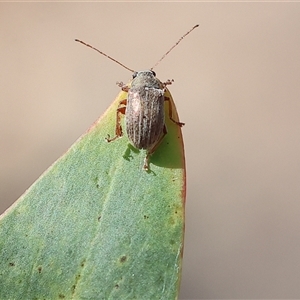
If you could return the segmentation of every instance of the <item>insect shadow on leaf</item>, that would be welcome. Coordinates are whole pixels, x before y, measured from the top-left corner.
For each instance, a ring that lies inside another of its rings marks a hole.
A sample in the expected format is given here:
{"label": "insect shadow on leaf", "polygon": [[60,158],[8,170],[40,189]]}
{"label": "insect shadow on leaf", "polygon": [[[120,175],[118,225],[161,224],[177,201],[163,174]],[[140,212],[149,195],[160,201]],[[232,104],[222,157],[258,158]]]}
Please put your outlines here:
{"label": "insect shadow on leaf", "polygon": [[123,157],[125,160],[129,161],[133,159],[133,157],[132,152],[137,154],[140,153],[140,150],[136,148],[132,145],[129,142],[127,145],[127,149],[126,149],[124,154]]}

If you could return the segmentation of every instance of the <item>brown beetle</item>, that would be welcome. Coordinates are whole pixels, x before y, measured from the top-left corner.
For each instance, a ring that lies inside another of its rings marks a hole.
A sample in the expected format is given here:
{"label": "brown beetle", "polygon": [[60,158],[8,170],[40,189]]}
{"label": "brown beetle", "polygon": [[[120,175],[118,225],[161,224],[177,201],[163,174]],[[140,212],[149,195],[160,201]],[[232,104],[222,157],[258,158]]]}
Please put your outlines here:
{"label": "brown beetle", "polygon": [[149,170],[149,159],[167,133],[167,129],[165,124],[164,107],[164,102],[169,100],[169,118],[176,124],[181,127],[185,124],[175,121],[172,116],[172,106],[169,98],[164,96],[166,86],[173,82],[169,80],[163,84],[158,78],[157,80],[155,72],[152,69],[187,35],[199,25],[195,25],[194,27],[181,37],[175,45],[171,47],[155,65],[149,70],[136,72],[126,66],[90,45],[79,40],[75,40],[95,50],[101,54],[116,62],[125,68],[133,72],[133,79],[129,88],[122,83],[118,83],[122,90],[128,93],[128,97],[120,102],[116,114],[116,123],[115,136],[111,139],[109,134],[106,139],[109,143],[118,138],[123,136],[121,124],[121,115],[125,113],[126,123],[126,129],[127,135],[131,143],[138,149],[145,149],[147,152],[144,162],[143,169]]}
{"label": "brown beetle", "polygon": [[[171,100],[164,96],[165,89],[168,84],[171,84],[171,80],[164,83],[157,79],[154,71],[150,70],[146,70],[144,71],[134,72],[130,88],[121,84],[122,90],[128,92],[128,98],[120,102],[117,112],[116,123],[116,135],[112,138],[108,135],[107,141],[110,142],[123,135],[122,128],[120,122],[120,115],[125,113],[126,123],[126,128],[127,136],[135,148],[148,150],[144,162],[144,169],[149,170],[149,158],[154,152],[167,132],[164,119],[164,102]],[[169,104],[169,118],[175,123],[180,126],[185,125],[183,123],[175,121],[172,116],[172,107],[170,102]]]}

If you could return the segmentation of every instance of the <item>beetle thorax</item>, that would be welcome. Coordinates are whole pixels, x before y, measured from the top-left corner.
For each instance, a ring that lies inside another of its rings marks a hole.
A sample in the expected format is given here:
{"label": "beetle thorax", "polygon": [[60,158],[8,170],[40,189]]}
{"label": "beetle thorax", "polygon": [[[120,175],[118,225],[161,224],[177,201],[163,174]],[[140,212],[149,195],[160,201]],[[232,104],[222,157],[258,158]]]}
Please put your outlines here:
{"label": "beetle thorax", "polygon": [[150,70],[145,70],[143,71],[135,72],[133,75],[133,79],[131,84],[131,88],[140,87],[142,86],[150,88],[154,88],[158,89],[162,88],[162,85],[159,79],[157,79],[154,72]]}

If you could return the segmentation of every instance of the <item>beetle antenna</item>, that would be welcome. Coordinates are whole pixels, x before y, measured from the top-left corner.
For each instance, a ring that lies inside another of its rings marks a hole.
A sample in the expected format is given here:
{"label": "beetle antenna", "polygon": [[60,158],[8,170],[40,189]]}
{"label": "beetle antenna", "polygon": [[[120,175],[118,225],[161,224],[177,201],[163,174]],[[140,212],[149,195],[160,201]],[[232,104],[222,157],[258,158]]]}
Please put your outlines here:
{"label": "beetle antenna", "polygon": [[135,71],[127,67],[115,59],[106,54],[94,47],[80,40],[76,39],[75,40],[75,41],[80,43],[84,45],[93,49],[99,53],[105,56],[111,60],[115,62],[123,67],[128,70],[132,72],[133,72]]}
{"label": "beetle antenna", "polygon": [[199,27],[199,24],[196,25],[182,36],[176,43],[177,44],[175,44],[162,56],[150,70],[153,70],[166,56],[180,43],[182,39],[190,33],[196,28]]}

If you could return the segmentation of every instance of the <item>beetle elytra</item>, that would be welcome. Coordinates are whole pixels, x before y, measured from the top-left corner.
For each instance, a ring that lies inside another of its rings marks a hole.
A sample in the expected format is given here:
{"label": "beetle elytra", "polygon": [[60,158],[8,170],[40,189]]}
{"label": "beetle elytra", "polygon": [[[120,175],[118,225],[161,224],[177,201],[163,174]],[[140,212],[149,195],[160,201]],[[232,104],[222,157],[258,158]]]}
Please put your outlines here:
{"label": "beetle elytra", "polygon": [[143,169],[149,170],[149,161],[150,157],[155,151],[164,137],[167,133],[167,129],[165,124],[164,103],[169,101],[169,118],[176,124],[181,127],[185,124],[174,120],[172,116],[172,106],[169,98],[165,97],[165,93],[166,87],[172,83],[171,79],[163,83],[157,78],[153,68],[187,35],[200,25],[196,25],[182,36],[162,57],[151,69],[137,72],[127,67],[94,47],[79,40],[75,40],[93,49],[129,70],[133,72],[133,78],[129,86],[122,83],[118,83],[122,90],[128,93],[127,99],[121,101],[118,106],[116,113],[116,121],[115,136],[111,138],[109,134],[106,139],[110,143],[123,135],[121,124],[121,115],[125,114],[126,133],[133,146],[138,149],[146,149],[146,155],[144,161]]}

